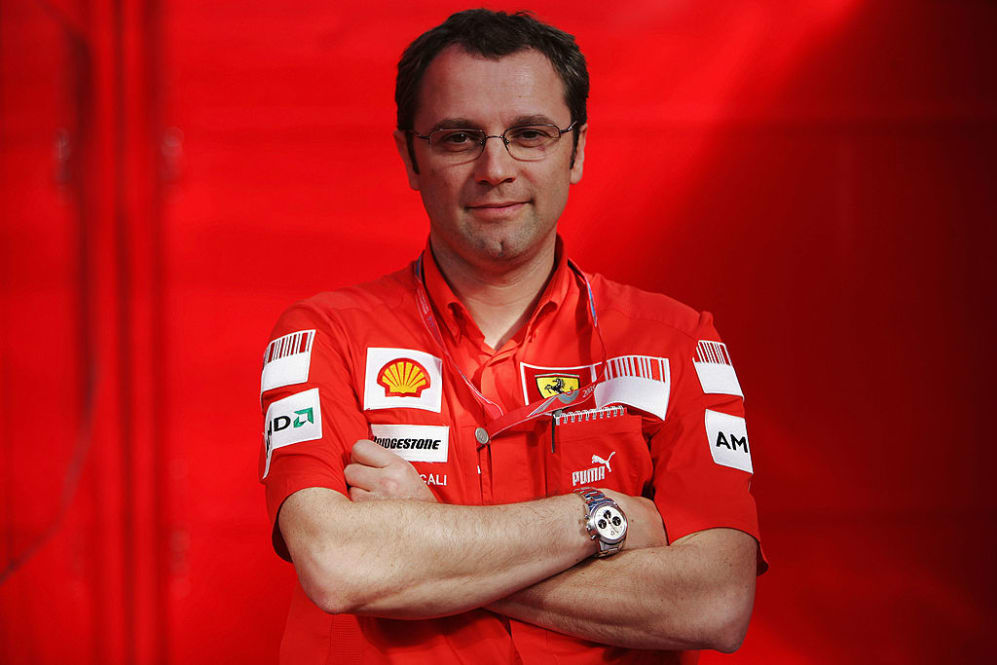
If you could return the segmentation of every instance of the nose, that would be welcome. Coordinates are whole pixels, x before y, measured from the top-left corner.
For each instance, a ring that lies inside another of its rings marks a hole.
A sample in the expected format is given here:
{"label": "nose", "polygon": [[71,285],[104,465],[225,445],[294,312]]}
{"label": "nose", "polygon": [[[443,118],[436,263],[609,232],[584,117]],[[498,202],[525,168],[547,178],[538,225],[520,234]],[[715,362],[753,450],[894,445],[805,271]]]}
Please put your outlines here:
{"label": "nose", "polygon": [[[503,136],[498,135],[485,137],[482,151],[475,163],[474,176],[476,181],[483,184],[497,185],[503,182],[509,182],[515,179],[515,161],[508,152]],[[488,139],[498,139],[492,142]]]}

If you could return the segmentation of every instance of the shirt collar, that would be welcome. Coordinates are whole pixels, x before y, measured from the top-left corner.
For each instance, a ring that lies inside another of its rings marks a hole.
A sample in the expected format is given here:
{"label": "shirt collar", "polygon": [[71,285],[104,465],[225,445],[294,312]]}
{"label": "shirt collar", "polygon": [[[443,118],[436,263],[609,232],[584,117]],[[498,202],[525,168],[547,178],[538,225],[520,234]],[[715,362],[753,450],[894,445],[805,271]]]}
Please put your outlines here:
{"label": "shirt collar", "polygon": [[461,320],[471,321],[470,314],[454,293],[444,277],[437,264],[428,239],[423,254],[423,270],[425,286],[430,300],[440,317],[443,323],[456,340],[461,336]]}
{"label": "shirt collar", "polygon": [[[463,326],[474,321],[470,314],[450,287],[439,268],[433,255],[428,238],[424,252],[423,267],[426,290],[432,304],[441,317],[443,323],[456,340],[464,335]],[[556,238],[555,253],[555,269],[542,294],[530,318],[521,332],[526,333],[534,328],[541,319],[557,309],[563,303],[574,282],[572,269],[568,265],[562,237],[559,234]]]}
{"label": "shirt collar", "polygon": [[575,284],[573,271],[568,265],[566,254],[562,237],[559,234],[556,238],[555,255],[555,265],[554,272],[547,284],[529,320],[524,328],[528,334],[539,322],[541,318],[558,309],[565,301],[571,286]]}

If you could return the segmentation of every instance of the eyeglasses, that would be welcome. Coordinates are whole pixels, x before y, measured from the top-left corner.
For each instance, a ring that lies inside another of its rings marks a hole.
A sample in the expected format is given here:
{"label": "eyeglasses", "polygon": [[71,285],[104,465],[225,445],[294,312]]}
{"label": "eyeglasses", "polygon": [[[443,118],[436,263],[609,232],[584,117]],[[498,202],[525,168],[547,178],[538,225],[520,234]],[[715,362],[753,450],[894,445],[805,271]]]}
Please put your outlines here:
{"label": "eyeglasses", "polygon": [[554,147],[562,135],[573,130],[578,121],[574,121],[567,127],[562,129],[554,125],[540,124],[517,126],[508,129],[500,135],[487,135],[483,130],[458,128],[434,130],[427,135],[422,135],[412,130],[406,130],[415,137],[427,141],[432,152],[448,159],[472,161],[481,155],[487,140],[493,138],[501,139],[510,155],[515,159],[522,161],[536,161],[544,159],[548,151]]}

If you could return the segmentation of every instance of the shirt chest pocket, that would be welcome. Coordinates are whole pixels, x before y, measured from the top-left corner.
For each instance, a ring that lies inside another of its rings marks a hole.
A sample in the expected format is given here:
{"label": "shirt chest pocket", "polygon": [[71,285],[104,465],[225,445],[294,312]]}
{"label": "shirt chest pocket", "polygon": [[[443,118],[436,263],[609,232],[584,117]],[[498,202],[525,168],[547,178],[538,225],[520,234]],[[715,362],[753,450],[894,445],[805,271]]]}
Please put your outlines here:
{"label": "shirt chest pocket", "polygon": [[640,495],[651,476],[652,468],[648,446],[642,431],[640,416],[628,415],[622,407],[591,412],[561,414],[552,425],[551,439],[544,452],[547,496],[567,493],[582,487],[591,486],[616,490],[632,495]]}

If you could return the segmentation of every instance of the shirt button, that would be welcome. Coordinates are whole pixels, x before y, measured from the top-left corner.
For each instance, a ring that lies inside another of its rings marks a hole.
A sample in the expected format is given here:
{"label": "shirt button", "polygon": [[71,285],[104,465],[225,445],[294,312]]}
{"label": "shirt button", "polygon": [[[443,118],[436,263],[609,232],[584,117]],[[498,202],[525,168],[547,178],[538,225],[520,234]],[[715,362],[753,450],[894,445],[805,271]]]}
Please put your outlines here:
{"label": "shirt button", "polygon": [[487,431],[482,427],[478,427],[475,431],[475,437],[479,445],[486,445],[489,441],[489,437]]}

